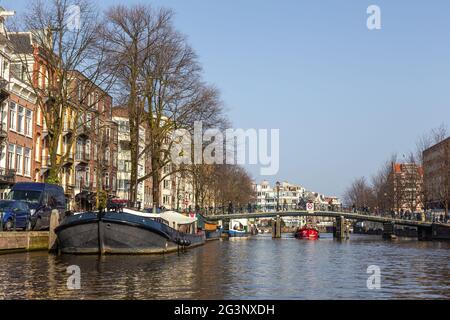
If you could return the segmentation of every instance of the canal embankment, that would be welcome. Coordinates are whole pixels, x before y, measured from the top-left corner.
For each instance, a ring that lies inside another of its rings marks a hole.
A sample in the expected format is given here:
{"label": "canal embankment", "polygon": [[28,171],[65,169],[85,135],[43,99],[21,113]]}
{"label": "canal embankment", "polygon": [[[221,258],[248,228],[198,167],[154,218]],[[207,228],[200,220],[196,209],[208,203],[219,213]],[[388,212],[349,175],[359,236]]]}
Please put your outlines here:
{"label": "canal embankment", "polygon": [[27,232],[20,231],[22,232],[0,232],[0,255],[2,254],[20,252],[35,251],[44,250],[48,250],[49,246],[49,232],[39,232],[35,231]]}

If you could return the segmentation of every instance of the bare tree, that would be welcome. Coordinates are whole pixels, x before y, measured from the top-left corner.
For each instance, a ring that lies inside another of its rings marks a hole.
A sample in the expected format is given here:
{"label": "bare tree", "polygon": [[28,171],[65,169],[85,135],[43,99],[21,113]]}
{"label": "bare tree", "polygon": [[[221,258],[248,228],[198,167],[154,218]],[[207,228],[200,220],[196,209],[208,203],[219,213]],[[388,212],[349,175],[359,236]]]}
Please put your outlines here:
{"label": "bare tree", "polygon": [[127,106],[128,110],[130,137],[131,167],[130,201],[135,202],[137,197],[139,151],[139,128],[145,121],[145,109],[142,89],[142,70],[145,63],[150,57],[146,56],[155,50],[156,43],[161,31],[171,18],[171,12],[167,10],[154,11],[150,6],[138,5],[131,7],[119,5],[108,9],[104,23],[103,35],[108,48],[107,53],[110,72],[116,74],[117,80],[114,92],[117,99]]}
{"label": "bare tree", "polygon": [[[205,198],[206,193],[201,182],[208,169],[194,165],[176,165],[171,157],[173,148],[178,143],[170,137],[176,129],[186,129],[192,134],[195,121],[201,121],[204,129],[223,125],[226,121],[218,89],[201,81],[201,69],[194,51],[187,43],[185,37],[173,28],[172,11],[165,9],[156,10],[149,6],[138,5],[130,7],[118,6],[109,9],[106,15],[104,35],[108,46],[108,59],[111,63],[110,69],[118,76],[116,97],[127,106],[130,125],[131,170],[130,199],[133,203],[137,197],[137,185],[150,178],[152,182],[152,191],[153,207],[158,207],[160,199],[160,185],[166,179],[182,173],[185,178],[190,177],[193,181],[196,205]],[[150,169],[142,176],[138,177],[137,170],[139,158],[150,157]],[[146,142],[144,149],[139,149],[139,125],[145,126],[146,132]]]}
{"label": "bare tree", "polygon": [[344,195],[344,201],[349,205],[355,206],[356,210],[364,210],[369,208],[373,208],[375,201],[375,197],[373,191],[371,187],[368,183],[365,177],[361,177],[354,180],[350,186],[346,191]]}
{"label": "bare tree", "polygon": [[[88,112],[99,115],[96,109],[97,102],[105,98],[102,94],[92,97],[92,93],[99,87],[103,88],[100,92],[106,92],[112,81],[110,76],[103,72],[104,60],[104,44],[99,32],[101,26],[98,19],[98,11],[92,6],[90,1],[80,0],[57,0],[45,1],[35,0],[28,8],[23,20],[23,25],[16,24],[13,28],[17,31],[11,33],[16,52],[12,66],[12,71],[15,76],[29,85],[36,97],[38,107],[41,111],[46,129],[45,145],[48,150],[49,168],[45,181],[52,182],[59,182],[61,170],[71,151],[72,147],[78,136],[79,128],[85,125],[85,120],[80,119]],[[68,117],[71,113],[72,122],[76,126],[71,128],[72,134],[66,142],[67,146],[62,154],[58,154],[65,123]],[[24,36],[20,29],[29,30],[31,41],[28,48],[24,48],[17,37]],[[89,121],[95,121],[94,115]]]}
{"label": "bare tree", "polygon": [[382,166],[377,173],[377,174],[372,177],[371,183],[375,198],[375,207],[381,212],[387,212],[391,210],[394,206],[393,199],[394,199],[393,188],[392,184],[391,175],[393,163],[396,163],[397,155],[393,154]]}

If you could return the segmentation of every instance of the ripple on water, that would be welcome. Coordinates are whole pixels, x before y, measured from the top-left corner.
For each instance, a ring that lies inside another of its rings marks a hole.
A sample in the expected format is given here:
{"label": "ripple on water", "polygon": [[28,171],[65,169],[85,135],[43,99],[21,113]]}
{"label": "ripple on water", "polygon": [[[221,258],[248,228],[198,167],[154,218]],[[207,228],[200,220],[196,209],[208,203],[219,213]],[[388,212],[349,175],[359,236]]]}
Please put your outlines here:
{"label": "ripple on water", "polygon": [[[212,242],[182,254],[173,254],[162,256],[54,256],[43,253],[30,253],[5,255],[0,257],[0,298],[5,299],[218,299],[450,299],[450,278],[449,273],[450,243],[407,241],[385,242],[376,237],[355,236],[349,241],[339,242],[326,235],[318,241],[304,241],[291,238],[272,240],[270,236],[259,236],[244,240]],[[80,265],[82,290],[76,291],[68,290],[66,284],[68,276],[65,269],[70,265]],[[368,290],[366,283],[368,276],[366,272],[369,265],[378,265],[381,269],[381,290]]]}

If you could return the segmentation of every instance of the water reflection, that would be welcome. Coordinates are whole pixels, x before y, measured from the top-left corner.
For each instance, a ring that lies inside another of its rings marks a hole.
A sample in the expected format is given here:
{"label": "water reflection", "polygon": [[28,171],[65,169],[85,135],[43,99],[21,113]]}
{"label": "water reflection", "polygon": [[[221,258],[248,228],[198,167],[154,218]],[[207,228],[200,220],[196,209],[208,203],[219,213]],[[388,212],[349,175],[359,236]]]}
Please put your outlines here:
{"label": "water reflection", "polygon": [[[185,253],[160,256],[55,256],[44,253],[15,254],[0,256],[0,298],[5,299],[360,299],[450,299],[450,281],[449,272],[450,244],[442,242],[419,242],[414,240],[391,242],[381,241],[378,237],[354,236],[350,241],[338,242],[326,235],[318,241],[305,241],[288,238],[272,240],[270,236],[260,236],[245,240],[213,242]],[[368,265],[379,265],[382,273],[382,289],[374,291],[366,289],[367,272]],[[81,269],[81,290],[76,291],[68,290],[66,284],[69,276],[65,269],[70,265],[78,265]]]}

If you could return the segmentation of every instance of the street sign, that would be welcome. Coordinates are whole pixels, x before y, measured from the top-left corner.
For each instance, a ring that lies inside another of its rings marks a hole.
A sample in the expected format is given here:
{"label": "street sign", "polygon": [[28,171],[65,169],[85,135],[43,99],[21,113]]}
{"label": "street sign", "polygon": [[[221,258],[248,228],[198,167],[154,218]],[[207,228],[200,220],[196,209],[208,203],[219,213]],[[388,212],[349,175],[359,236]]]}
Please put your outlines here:
{"label": "street sign", "polygon": [[307,203],[306,208],[309,213],[313,213],[314,211],[314,203]]}

